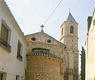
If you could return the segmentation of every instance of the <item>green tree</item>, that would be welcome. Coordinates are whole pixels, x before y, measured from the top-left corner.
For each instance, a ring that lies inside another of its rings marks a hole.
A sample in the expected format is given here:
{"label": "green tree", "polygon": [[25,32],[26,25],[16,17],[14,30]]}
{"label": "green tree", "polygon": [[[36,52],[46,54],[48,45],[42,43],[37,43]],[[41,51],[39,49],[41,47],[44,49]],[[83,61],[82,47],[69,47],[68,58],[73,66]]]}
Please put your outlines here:
{"label": "green tree", "polygon": [[85,80],[85,60],[86,62],[85,57],[85,51],[83,47],[82,46],[81,57],[81,80]]}

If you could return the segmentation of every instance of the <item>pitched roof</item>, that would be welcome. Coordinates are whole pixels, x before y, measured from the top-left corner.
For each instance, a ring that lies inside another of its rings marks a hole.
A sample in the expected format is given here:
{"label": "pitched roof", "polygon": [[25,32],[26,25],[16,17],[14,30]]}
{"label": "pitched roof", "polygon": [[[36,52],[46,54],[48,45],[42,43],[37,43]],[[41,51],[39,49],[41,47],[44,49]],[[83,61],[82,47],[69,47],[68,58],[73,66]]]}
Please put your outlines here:
{"label": "pitched roof", "polygon": [[38,34],[47,36],[51,38],[57,42],[63,45],[65,44],[57,40],[51,36],[44,32],[37,32],[35,33],[26,35],[24,36],[28,36]]}
{"label": "pitched roof", "polygon": [[67,21],[73,22],[77,23],[71,13],[70,12],[66,20]]}

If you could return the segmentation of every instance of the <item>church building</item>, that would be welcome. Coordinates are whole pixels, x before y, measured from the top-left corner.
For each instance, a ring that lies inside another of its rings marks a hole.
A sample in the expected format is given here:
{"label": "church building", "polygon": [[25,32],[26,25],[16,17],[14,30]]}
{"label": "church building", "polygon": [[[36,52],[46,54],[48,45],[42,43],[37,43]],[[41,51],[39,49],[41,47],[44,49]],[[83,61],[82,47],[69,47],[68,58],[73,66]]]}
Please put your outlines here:
{"label": "church building", "polygon": [[61,33],[60,37],[60,41],[58,41],[46,33],[44,32],[43,27],[44,27],[42,24],[41,28],[42,26],[41,32],[33,33],[35,34],[30,34],[25,36],[28,43],[26,57],[27,64],[25,72],[25,79],[28,80],[78,80],[78,55],[79,57],[78,50],[78,24],[75,20],[71,13],[70,12],[67,18],[60,27],[60,31]]}
{"label": "church building", "polygon": [[43,29],[43,27],[45,26],[41,25],[41,31],[36,33],[27,35],[25,36],[21,30],[19,26],[13,16],[8,7],[4,1],[5,0],[0,0],[0,80],[78,80],[78,60],[79,56],[78,49],[78,24],[70,12],[67,18],[62,24],[60,27],[60,41],[57,40],[46,33],[45,32]]}

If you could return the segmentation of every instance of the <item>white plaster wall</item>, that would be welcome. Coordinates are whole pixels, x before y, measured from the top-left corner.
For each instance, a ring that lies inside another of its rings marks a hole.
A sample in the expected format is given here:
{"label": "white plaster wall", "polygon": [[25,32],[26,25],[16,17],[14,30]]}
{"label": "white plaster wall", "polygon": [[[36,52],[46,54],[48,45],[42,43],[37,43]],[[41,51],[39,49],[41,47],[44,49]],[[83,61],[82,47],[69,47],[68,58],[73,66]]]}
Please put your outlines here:
{"label": "white plaster wall", "polygon": [[[7,14],[3,8],[1,4],[2,3],[1,0],[0,1],[0,27],[1,29],[1,25],[2,21],[1,23],[2,19],[3,19],[10,29],[11,31],[10,43],[11,47],[11,52],[9,52],[5,49],[0,46],[0,71],[6,72],[7,74],[7,79],[5,80],[16,80],[16,75],[19,75],[20,77],[24,76],[25,62],[26,49],[26,45],[21,37],[18,33],[16,29],[14,27],[12,23],[13,22],[9,20],[9,15],[7,15]],[[18,60],[17,57],[17,52],[18,40],[21,42],[22,46],[22,51],[23,61]]]}
{"label": "white plaster wall", "polygon": [[[89,33],[88,40],[86,44],[86,50],[87,48],[86,52],[87,50],[86,63],[86,76],[87,80],[94,80],[95,76],[95,25],[93,25],[93,21],[95,18],[95,13],[92,20],[92,22],[91,27]],[[87,44],[88,44],[88,45],[87,46]]]}

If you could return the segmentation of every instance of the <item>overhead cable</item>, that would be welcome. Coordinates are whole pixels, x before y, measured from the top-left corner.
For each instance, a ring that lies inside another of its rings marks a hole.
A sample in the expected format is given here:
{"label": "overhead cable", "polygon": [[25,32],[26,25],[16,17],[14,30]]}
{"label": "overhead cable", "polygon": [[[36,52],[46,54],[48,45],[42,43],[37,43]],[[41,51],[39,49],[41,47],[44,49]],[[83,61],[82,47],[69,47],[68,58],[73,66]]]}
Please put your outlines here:
{"label": "overhead cable", "polygon": [[52,12],[44,22],[45,25],[51,17],[59,6],[62,2],[64,0],[60,0],[59,2]]}

